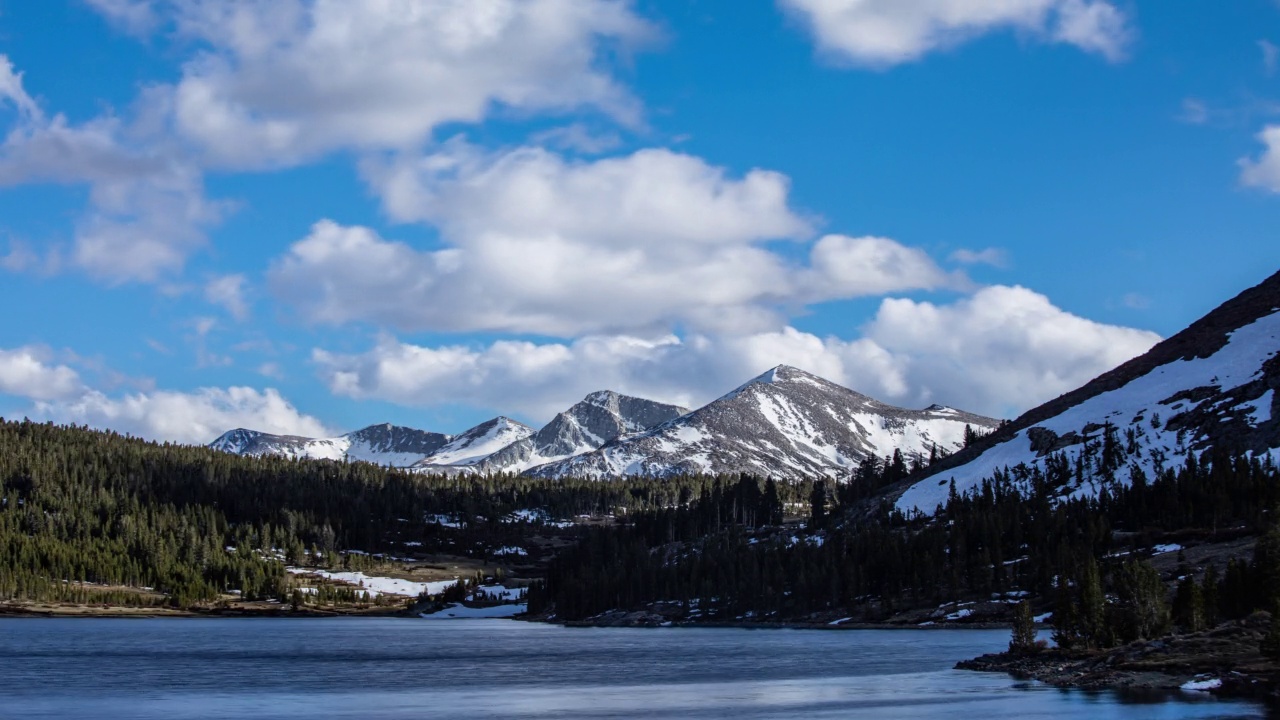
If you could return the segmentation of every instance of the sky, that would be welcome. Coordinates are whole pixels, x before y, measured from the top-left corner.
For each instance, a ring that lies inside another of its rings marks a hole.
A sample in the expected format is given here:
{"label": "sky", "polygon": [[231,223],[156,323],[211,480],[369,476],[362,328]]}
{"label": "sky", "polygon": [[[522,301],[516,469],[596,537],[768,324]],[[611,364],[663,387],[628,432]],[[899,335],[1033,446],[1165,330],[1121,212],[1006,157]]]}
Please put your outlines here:
{"label": "sky", "polygon": [[59,0],[0,0],[0,416],[92,425],[160,440],[201,444],[234,427],[318,437],[388,422],[453,434],[501,413],[535,426],[598,389],[698,407],[777,364],[791,364],[887,402],[914,408],[937,403],[1010,418],[1133,357],[1280,268],[1280,1],[1174,2],[1162,0]]}

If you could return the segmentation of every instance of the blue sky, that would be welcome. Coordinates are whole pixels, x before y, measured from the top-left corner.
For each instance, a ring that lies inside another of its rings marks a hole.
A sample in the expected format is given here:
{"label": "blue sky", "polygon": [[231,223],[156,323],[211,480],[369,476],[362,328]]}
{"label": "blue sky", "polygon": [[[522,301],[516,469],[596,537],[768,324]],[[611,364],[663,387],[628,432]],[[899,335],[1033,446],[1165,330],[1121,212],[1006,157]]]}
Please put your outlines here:
{"label": "blue sky", "polygon": [[779,363],[793,364],[887,401],[915,407],[937,402],[1007,417],[1072,388],[1170,335],[1235,293],[1280,269],[1280,4],[1267,0],[1223,4],[1114,0],[775,0],[580,0],[400,1],[0,0],[0,298],[9,310],[0,329],[0,414],[79,422],[165,439],[202,443],[235,425],[314,435],[388,421],[453,433],[501,412],[535,425],[601,387],[694,406]]}

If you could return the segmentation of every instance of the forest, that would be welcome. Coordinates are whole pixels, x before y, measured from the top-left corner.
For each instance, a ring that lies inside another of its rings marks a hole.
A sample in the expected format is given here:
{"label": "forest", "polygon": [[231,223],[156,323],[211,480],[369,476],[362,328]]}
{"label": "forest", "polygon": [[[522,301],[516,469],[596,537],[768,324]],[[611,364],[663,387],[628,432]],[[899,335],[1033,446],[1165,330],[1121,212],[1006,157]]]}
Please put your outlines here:
{"label": "forest", "polygon": [[[156,443],[82,427],[0,420],[0,600],[94,601],[112,604],[155,603],[154,596],[129,592],[129,588],[155,589],[170,606],[186,607],[234,590],[246,598],[286,597],[285,565],[316,557],[337,558],[337,550],[404,554],[409,542],[420,553],[448,552],[483,555],[487,549],[517,544],[540,525],[538,521],[509,522],[516,510],[537,509],[544,518],[605,517],[674,506],[698,495],[715,478],[681,477],[662,483],[535,480],[506,475],[487,477],[413,474],[363,463],[242,457],[195,446]],[[808,492],[808,484],[777,486],[778,502],[800,503]]]}
{"label": "forest", "polygon": [[[731,512],[755,491],[753,481],[704,493],[690,505],[632,514],[623,525],[593,530],[576,548],[551,563],[546,583],[530,592],[530,612],[552,613],[560,620],[581,620],[610,610],[643,608],[654,603],[679,603],[683,615],[703,619],[801,619],[834,612],[880,622],[907,608],[924,608],[965,599],[1024,596],[1053,611],[1063,644],[1106,646],[1125,639],[1154,636],[1172,624],[1197,629],[1218,618],[1242,617],[1256,609],[1271,609],[1280,597],[1280,535],[1273,510],[1280,499],[1280,474],[1274,466],[1238,456],[1206,454],[1149,480],[1136,471],[1130,483],[1109,482],[1094,496],[1061,499],[1061,489],[1072,476],[1066,456],[1051,458],[1048,472],[1021,467],[998,473],[968,495],[954,492],[935,517],[906,517],[874,492],[897,479],[893,463],[866,461],[853,482],[830,491],[821,481],[813,485],[807,530],[769,528],[763,516]],[[1197,574],[1185,569],[1171,608],[1165,608],[1164,583],[1139,557],[1155,542],[1172,537],[1216,541],[1261,535],[1253,560],[1239,559]]]}
{"label": "forest", "polygon": [[[884,493],[928,468],[927,461],[904,462],[901,455],[864,461],[848,483],[816,480],[792,484],[747,476],[609,482],[415,474],[362,463],[242,457],[202,448],[149,442],[108,432],[24,421],[0,421],[0,599],[195,606],[234,592],[243,598],[290,598],[287,567],[326,558],[349,563],[361,553],[453,553],[480,556],[544,530],[542,523],[589,516],[593,521],[558,525],[569,542],[540,569],[545,578],[528,589],[531,615],[569,621],[660,603],[676,605],[684,618],[706,620],[793,620],[833,612],[879,622],[906,608],[924,608],[971,598],[1024,597],[1056,610],[1062,642],[1101,646],[1177,624],[1188,628],[1270,607],[1280,596],[1280,536],[1273,511],[1280,499],[1280,474],[1274,466],[1239,456],[1207,453],[1151,478],[1132,470],[1128,484],[1106,479],[1096,496],[1059,498],[1076,473],[1066,456],[1050,457],[1045,470],[1021,467],[1001,472],[967,495],[954,492],[934,517],[904,516]],[[1173,537],[1221,540],[1260,535],[1256,556],[1185,575],[1171,608],[1151,607],[1152,588],[1161,582],[1140,559],[1142,549]]]}

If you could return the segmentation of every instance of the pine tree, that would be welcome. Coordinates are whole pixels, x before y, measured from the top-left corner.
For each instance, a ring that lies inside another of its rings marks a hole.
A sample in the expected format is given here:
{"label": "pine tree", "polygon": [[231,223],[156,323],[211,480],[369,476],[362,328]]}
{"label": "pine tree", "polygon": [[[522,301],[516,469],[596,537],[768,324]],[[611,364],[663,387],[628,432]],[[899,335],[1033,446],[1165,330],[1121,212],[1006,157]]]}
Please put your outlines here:
{"label": "pine tree", "polygon": [[1087,647],[1092,648],[1106,647],[1109,643],[1109,626],[1106,620],[1106,603],[1097,561],[1090,557],[1084,564],[1080,586],[1080,626]]}
{"label": "pine tree", "polygon": [[812,491],[810,497],[810,518],[809,525],[810,529],[816,530],[824,528],[827,522],[827,500],[826,483],[822,480],[818,480],[814,482]]}
{"label": "pine tree", "polygon": [[1195,580],[1188,569],[1184,570],[1182,577],[1177,586],[1173,607],[1173,613],[1174,619],[1180,629],[1185,632],[1198,632],[1204,628],[1204,605],[1200,586]]}
{"label": "pine tree", "polygon": [[1015,605],[1012,628],[1012,635],[1009,647],[1009,652],[1015,654],[1024,654],[1035,652],[1038,648],[1036,637],[1037,633],[1030,604],[1026,599]]}

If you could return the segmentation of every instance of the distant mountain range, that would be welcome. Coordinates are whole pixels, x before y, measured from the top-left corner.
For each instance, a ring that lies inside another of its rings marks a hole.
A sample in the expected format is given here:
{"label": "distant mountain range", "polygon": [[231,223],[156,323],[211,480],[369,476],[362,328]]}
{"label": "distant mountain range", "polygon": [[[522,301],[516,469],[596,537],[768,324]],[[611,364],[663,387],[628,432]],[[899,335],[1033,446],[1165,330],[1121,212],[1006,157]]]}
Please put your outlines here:
{"label": "distant mountain range", "polygon": [[1129,482],[1136,473],[1150,479],[1207,451],[1243,453],[1280,464],[1280,309],[1280,277],[1280,273],[1247,290],[1141,356],[1097,378],[1082,387],[1031,410],[987,438],[931,468],[930,477],[911,485],[897,500],[900,510],[932,513],[948,495],[952,479],[961,493],[999,472],[1009,471],[1014,482],[1026,482],[1027,472],[1038,469],[1061,496],[1092,495],[1111,484]]}
{"label": "distant mountain range", "polygon": [[362,461],[425,472],[452,473],[513,472],[552,478],[576,477],[667,476],[685,473],[748,473],[783,478],[846,477],[864,457],[888,457],[897,449],[908,457],[929,456],[934,448],[951,453],[963,447],[966,425],[981,434],[997,428],[998,420],[935,405],[920,411],[890,406],[795,368],[780,365],[692,413],[685,408],[606,391],[592,393],[538,430],[501,416],[456,436],[379,424],[335,438],[320,439],[273,435],[242,429],[232,430],[211,443],[212,448],[237,454]]}

